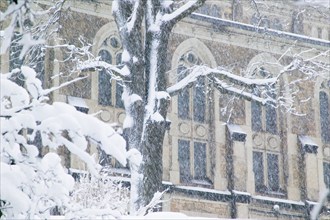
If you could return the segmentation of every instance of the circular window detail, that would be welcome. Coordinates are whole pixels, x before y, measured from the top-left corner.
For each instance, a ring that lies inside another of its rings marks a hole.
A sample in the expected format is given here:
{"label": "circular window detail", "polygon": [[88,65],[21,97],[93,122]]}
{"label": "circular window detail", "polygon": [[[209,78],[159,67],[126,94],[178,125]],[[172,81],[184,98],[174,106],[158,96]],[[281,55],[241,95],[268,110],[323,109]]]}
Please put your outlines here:
{"label": "circular window detail", "polygon": [[259,146],[263,144],[263,140],[262,136],[258,134],[254,134],[253,137],[253,141],[254,145]]}
{"label": "circular window detail", "polygon": [[116,49],[120,48],[121,44],[120,46],[120,42],[118,38],[114,36],[113,36],[111,37],[110,37],[109,41],[109,45]]}
{"label": "circular window detail", "polygon": [[125,120],[126,114],[123,112],[122,112],[118,114],[118,122],[122,124],[123,124],[124,120]]}
{"label": "circular window detail", "polygon": [[191,64],[196,64],[198,60],[197,56],[192,52],[188,52],[186,56],[186,61]]}
{"label": "circular window detail", "polygon": [[278,142],[276,138],[275,137],[271,137],[269,138],[268,139],[268,145],[271,147],[269,148],[276,149],[278,145]]}
{"label": "circular window detail", "polygon": [[199,126],[196,126],[195,130],[197,135],[201,137],[204,137],[206,134],[207,133],[205,127],[201,125],[197,125]]}
{"label": "circular window detail", "polygon": [[330,147],[324,147],[323,153],[325,157],[330,157]]}
{"label": "circular window detail", "polygon": [[111,120],[112,119],[112,115],[111,114],[108,110],[102,109],[102,112],[100,114],[100,119],[105,122],[107,122]]}
{"label": "circular window detail", "polygon": [[188,134],[190,131],[190,126],[186,123],[180,123],[179,125],[179,129],[181,133],[186,134]]}

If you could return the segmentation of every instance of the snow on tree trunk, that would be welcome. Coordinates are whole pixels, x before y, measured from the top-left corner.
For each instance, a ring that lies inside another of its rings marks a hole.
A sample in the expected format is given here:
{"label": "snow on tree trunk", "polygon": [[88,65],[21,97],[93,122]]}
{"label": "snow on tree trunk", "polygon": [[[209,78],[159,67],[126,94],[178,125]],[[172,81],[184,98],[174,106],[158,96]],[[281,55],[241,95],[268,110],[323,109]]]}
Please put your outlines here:
{"label": "snow on tree trunk", "polygon": [[[126,55],[122,61],[124,66],[122,70],[124,70],[127,77],[124,81],[124,93],[123,98],[125,105],[126,117],[124,125],[124,135],[130,149],[134,148],[140,151],[143,156],[143,161],[139,168],[134,167],[133,173],[138,170],[139,174],[143,175],[143,182],[138,182],[132,181],[132,188],[137,190],[137,195],[132,195],[131,200],[131,204],[135,204],[135,211],[131,209],[131,212],[135,212],[144,205],[148,204],[153,197],[154,193],[161,190],[162,176],[162,148],[165,132],[168,125],[166,118],[167,108],[168,110],[169,95],[159,96],[158,94],[166,93],[167,86],[166,81],[166,56],[168,41],[168,37],[175,23],[188,15],[201,6],[205,0],[201,0],[187,1],[180,7],[170,13],[164,13],[169,10],[169,4],[163,4],[162,0],[134,1],[122,1],[118,0],[113,2],[112,9]],[[129,98],[134,94],[141,97],[139,100]],[[145,26],[142,32],[143,23],[145,20]],[[136,172],[131,175],[136,176]]]}

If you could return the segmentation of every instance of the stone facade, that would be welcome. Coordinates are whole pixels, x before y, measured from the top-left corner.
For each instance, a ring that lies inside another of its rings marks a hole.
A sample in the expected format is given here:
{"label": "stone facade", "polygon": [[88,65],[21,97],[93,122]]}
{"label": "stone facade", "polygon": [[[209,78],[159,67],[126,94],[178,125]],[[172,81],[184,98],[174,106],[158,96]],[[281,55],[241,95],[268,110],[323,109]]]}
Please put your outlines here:
{"label": "stone facade", "polygon": [[[262,219],[307,219],[311,209],[318,200],[321,191],[326,188],[326,167],[330,162],[330,143],[322,137],[322,119],[320,115],[320,91],[325,92],[329,105],[330,99],[330,81],[329,76],[324,79],[319,78],[312,82],[303,82],[297,85],[303,92],[297,94],[298,100],[309,99],[295,106],[305,117],[285,113],[279,109],[275,109],[275,124],[269,131],[266,119],[268,110],[262,106],[260,110],[260,130],[255,130],[252,123],[253,107],[251,102],[238,99],[226,94],[221,93],[205,81],[203,108],[204,114],[200,120],[195,114],[194,88],[187,90],[189,112],[184,118],[178,108],[179,97],[175,96],[171,100],[168,116],[172,123],[164,139],[163,160],[163,173],[164,187],[169,189],[162,210],[182,212],[192,216],[249,218]],[[303,58],[310,58],[328,50],[330,46],[330,13],[320,8],[303,8],[283,0],[273,1],[267,0],[256,9],[250,1],[225,0],[223,1],[207,1],[205,6],[193,15],[176,25],[170,39],[167,58],[168,68],[168,83],[173,85],[178,79],[177,71],[181,65],[188,67],[195,64],[204,64],[211,67],[224,66],[237,75],[253,75],[253,71],[261,67],[271,73],[279,73],[299,52]],[[113,43],[118,37],[115,23],[111,15],[111,6],[106,1],[100,0],[97,4],[92,1],[73,0],[68,3],[63,20],[63,27],[58,35],[74,44],[81,35],[93,45],[92,50],[96,57],[102,49],[111,53],[110,63],[116,63],[120,52],[120,42]],[[111,105],[99,105],[99,74],[92,71],[89,78],[55,93],[52,97],[54,101],[69,102],[69,96],[79,97],[91,114],[102,111],[98,116],[101,120],[122,125],[125,115],[124,109],[117,106],[118,93],[120,86],[115,81],[111,81]],[[46,79],[68,69],[52,58],[46,66]],[[246,135],[243,140],[232,136],[230,125],[236,125]],[[71,155],[69,165],[75,169],[85,169],[85,165]],[[60,60],[66,57],[61,50],[52,50],[46,56]],[[1,70],[9,70],[9,55],[1,57]],[[284,91],[287,84],[296,79],[290,75],[279,83]],[[321,219],[329,219],[330,202],[325,205]],[[329,56],[318,56],[319,60],[330,64]],[[90,153],[97,153],[97,148],[91,144]],[[56,79],[47,85],[58,85],[61,81]],[[196,154],[202,155],[205,162],[201,162]],[[188,154],[183,154],[179,149],[188,149]],[[183,168],[189,178],[183,179]],[[117,166],[114,160],[111,165]],[[275,169],[275,174],[269,171]],[[329,106],[326,110],[330,114]]]}

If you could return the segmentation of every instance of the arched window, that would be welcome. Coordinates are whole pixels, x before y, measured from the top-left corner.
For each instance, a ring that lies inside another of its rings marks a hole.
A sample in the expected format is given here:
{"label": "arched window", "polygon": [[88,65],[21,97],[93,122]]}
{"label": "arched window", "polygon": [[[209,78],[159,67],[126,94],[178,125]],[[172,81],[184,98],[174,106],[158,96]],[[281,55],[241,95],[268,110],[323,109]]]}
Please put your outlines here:
{"label": "arched window", "polygon": [[[178,114],[179,118],[184,119],[189,119],[190,111],[189,104],[190,106],[190,93],[188,88],[184,88],[178,95]],[[177,72],[178,76],[177,77],[178,81],[181,81],[187,74],[187,69],[185,66],[181,65],[178,66]]]}
{"label": "arched window", "polygon": [[[9,71],[11,71],[16,68],[20,68],[21,67],[23,63],[23,59],[20,59],[20,55],[23,47],[22,45],[18,43],[22,38],[22,35],[17,32],[16,31],[13,35],[10,48],[9,51]],[[24,76],[20,73],[15,73],[17,74],[13,74],[12,79],[15,83],[21,86],[24,86]]]}
{"label": "arched window", "polygon": [[[255,184],[255,192],[262,194],[271,195],[285,196],[283,188],[283,182],[284,178],[283,173],[283,167],[281,151],[281,143],[278,134],[279,127],[278,126],[278,122],[277,109],[271,101],[263,105],[255,101],[251,101],[251,129],[253,132],[252,136],[253,150],[252,158],[253,164],[253,172]],[[272,72],[278,72],[279,65],[277,64],[277,60],[269,54],[264,53],[257,56],[250,61],[250,64],[247,70],[250,75],[250,78],[261,79],[265,79],[273,77]],[[266,91],[255,88],[253,92],[256,96],[264,98],[276,100],[276,86],[269,86]]]}
{"label": "arched window", "polygon": [[[201,77],[195,83],[192,90],[188,88],[186,88],[179,93],[178,98],[178,114],[179,118],[184,119],[192,119],[196,122],[203,123],[205,122],[206,104],[205,78]],[[187,76],[188,72],[186,68],[194,65],[198,63],[199,61],[198,57],[192,52],[189,52],[181,58],[185,62],[182,62],[179,66],[177,70],[177,81],[180,81]],[[192,93],[193,97],[189,97]],[[192,113],[191,109],[192,107]]]}
{"label": "arched window", "polygon": [[[276,109],[272,104],[268,103],[264,106],[254,101],[251,101],[251,123],[252,129],[253,131],[258,132],[264,131],[271,134],[276,134],[277,132],[277,113]],[[266,78],[270,76],[270,72],[269,74],[263,67],[256,69],[254,75],[258,78]],[[267,92],[266,96],[276,100],[276,96],[274,92],[275,88],[271,86],[270,91]],[[254,92],[255,95],[260,96],[260,92],[256,89]]]}
{"label": "arched window", "polygon": [[[101,105],[108,106],[112,104],[112,100],[111,95],[112,94],[111,89],[111,76],[107,73],[105,69],[103,69],[99,71],[98,90],[98,103]],[[105,50],[101,50],[98,55],[100,56],[100,60],[108,63],[112,63],[112,57],[109,51]]]}
{"label": "arched window", "polygon": [[202,123],[205,122],[205,115],[206,105],[205,86],[205,79],[203,78],[199,78],[197,81],[195,86],[193,90],[193,116],[194,121]]}
{"label": "arched window", "polygon": [[322,91],[320,91],[319,94],[320,112],[320,117],[321,131],[321,135],[322,141],[326,143],[330,143],[330,115],[329,100],[329,96],[326,92]]}
{"label": "arched window", "polygon": [[[99,71],[99,88],[98,86],[99,94],[98,99],[100,105],[107,106],[113,106],[117,108],[124,108],[123,101],[122,103],[123,83],[117,80],[112,81],[111,76],[104,70]],[[121,47],[121,43],[118,37],[112,35],[104,40],[101,46],[101,49],[99,53],[100,59],[110,64],[116,64],[120,67],[122,56]]]}
{"label": "arched window", "polygon": [[[124,108],[124,105],[122,99],[123,88],[123,84],[121,82],[117,81],[116,82],[116,101],[115,106],[118,108]],[[116,65],[120,65],[121,63],[122,55],[121,51],[120,53],[117,53],[116,58]]]}

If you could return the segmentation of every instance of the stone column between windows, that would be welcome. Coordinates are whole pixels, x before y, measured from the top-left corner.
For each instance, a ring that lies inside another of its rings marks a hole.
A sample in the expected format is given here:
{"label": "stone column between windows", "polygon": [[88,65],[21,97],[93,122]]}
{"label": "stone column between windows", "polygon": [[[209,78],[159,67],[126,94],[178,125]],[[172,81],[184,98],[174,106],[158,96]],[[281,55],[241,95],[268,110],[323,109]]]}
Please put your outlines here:
{"label": "stone column between windows", "polygon": [[[247,135],[241,129],[242,126],[234,125],[227,125],[226,133],[227,163],[228,186],[228,190],[232,191],[232,195],[236,194],[235,190],[236,191],[247,192],[247,184],[248,172],[247,159],[246,138]],[[231,218],[246,217],[248,210],[248,204],[242,203],[237,202],[235,198],[231,202]]]}
{"label": "stone column between windows", "polygon": [[308,200],[317,201],[318,201],[319,197],[319,182],[318,167],[317,155],[313,153],[308,153],[305,155],[306,165],[305,169],[306,173],[306,182],[307,198]]}
{"label": "stone column between windows", "polygon": [[227,187],[228,183],[226,167],[226,141],[225,139],[226,127],[223,123],[218,120],[220,122],[216,123],[215,130],[215,145],[216,150],[215,154],[215,162],[214,183],[214,189],[226,191],[225,190],[229,189]]}
{"label": "stone column between windows", "polygon": [[233,149],[233,162],[234,182],[234,188],[232,189],[245,192],[247,191],[246,182],[247,184],[247,166],[246,161],[247,163],[246,151],[245,142],[243,142],[233,141],[232,147]]}
{"label": "stone column between windows", "polygon": [[308,136],[299,136],[298,139],[298,145],[300,149],[302,161],[302,165],[304,166],[302,171],[305,175],[305,178],[303,180],[304,185],[302,185],[302,197],[306,197],[305,198],[301,198],[307,200],[318,201],[319,197],[319,182],[318,163],[317,153],[318,147]]}
{"label": "stone column between windows", "polygon": [[288,170],[288,174],[290,174],[286,177],[288,178],[287,185],[287,189],[288,199],[291,200],[298,201],[302,200],[300,192],[300,181],[302,181],[300,177],[299,176],[299,161],[298,154],[300,151],[300,146],[298,146],[297,141],[296,134],[288,134],[288,139],[287,146],[288,144],[287,150]]}
{"label": "stone column between windows", "polygon": [[[174,184],[180,184],[180,174],[179,169],[178,152],[178,139],[176,136],[172,136],[172,151],[171,149],[172,162],[170,165],[170,173],[169,171],[170,177],[170,182],[172,182]],[[174,133],[173,130],[175,130],[175,127],[172,131],[169,131]],[[174,127],[173,125],[172,129]]]}

